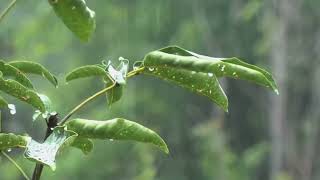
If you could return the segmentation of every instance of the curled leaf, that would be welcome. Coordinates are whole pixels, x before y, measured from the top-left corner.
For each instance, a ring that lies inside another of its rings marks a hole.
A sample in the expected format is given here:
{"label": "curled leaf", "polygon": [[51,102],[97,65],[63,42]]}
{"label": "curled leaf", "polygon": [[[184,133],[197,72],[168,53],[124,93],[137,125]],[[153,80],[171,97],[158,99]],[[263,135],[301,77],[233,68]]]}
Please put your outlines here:
{"label": "curled leaf", "polygon": [[68,73],[66,77],[66,81],[69,82],[69,81],[81,78],[85,78],[89,77],[96,76],[106,77],[107,75],[107,71],[98,65],[87,65],[75,69],[69,73]]}
{"label": "curled leaf", "polygon": [[66,125],[68,129],[73,131],[77,133],[80,137],[84,138],[97,139],[104,139],[125,140],[132,140],[140,142],[150,143],[155,145],[159,147],[163,152],[168,153],[169,151],[166,144],[162,138],[157,134],[153,131],[137,123],[119,118],[105,121],[99,121],[80,119],[76,119],[69,121]]}
{"label": "curled leaf", "polygon": [[278,92],[275,82],[271,74],[264,70],[258,67],[243,62],[236,58],[214,58],[197,54],[175,46],[173,47],[169,47],[152,52],[147,55],[144,60],[144,66],[148,68],[156,68],[158,67],[167,68],[167,67],[205,73],[212,73],[219,77],[225,76],[237,79],[241,79],[256,83],[263,86],[270,88],[276,92]]}
{"label": "curled leaf", "polygon": [[3,76],[9,76],[14,77],[16,81],[20,83],[26,87],[33,89],[33,86],[30,80],[26,77],[24,73],[17,68],[11,65],[4,62],[5,61],[0,60],[0,70],[3,74]]}
{"label": "curled leaf", "polygon": [[0,90],[18,99],[31,105],[42,112],[45,112],[45,106],[41,99],[36,92],[25,87],[19,83],[13,80],[5,80],[1,75],[0,77]]}
{"label": "curled leaf", "polygon": [[27,159],[41,163],[48,166],[54,171],[56,168],[56,156],[58,152],[62,147],[65,144],[71,143],[77,135],[76,133],[68,130],[64,127],[57,127],[55,128],[54,128],[53,132],[43,143],[39,143],[33,140],[30,141],[27,146],[24,154]]}
{"label": "curled leaf", "polygon": [[44,77],[49,81],[55,86],[59,85],[58,84],[57,78],[51,73],[43,66],[41,64],[29,61],[14,61],[7,63],[15,67],[24,73],[27,73],[39,75]]}

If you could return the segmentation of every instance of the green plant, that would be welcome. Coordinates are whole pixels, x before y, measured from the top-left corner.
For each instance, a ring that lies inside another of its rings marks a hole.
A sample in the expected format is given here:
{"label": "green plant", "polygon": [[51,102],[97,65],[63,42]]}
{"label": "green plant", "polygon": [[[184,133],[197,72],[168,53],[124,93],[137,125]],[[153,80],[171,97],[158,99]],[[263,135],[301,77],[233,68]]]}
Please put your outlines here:
{"label": "green plant", "polygon": [[[52,108],[51,100],[46,96],[37,92],[27,74],[36,74],[45,78],[57,88],[58,83],[57,78],[48,70],[40,64],[28,61],[0,61],[0,90],[34,107],[36,111],[34,119],[41,117],[47,123],[47,129],[43,143],[37,142],[27,135],[18,135],[10,133],[0,133],[0,149],[4,155],[13,161],[3,150],[14,148],[26,148],[24,156],[28,159],[37,163],[32,179],[36,180],[40,178],[44,164],[54,170],[56,166],[55,159],[57,152],[71,146],[79,149],[86,154],[90,153],[93,148],[92,139],[130,140],[152,144],[158,147],[165,153],[169,153],[168,147],[162,138],[153,131],[137,123],[121,118],[99,121],[83,119],[71,119],[72,116],[88,103],[102,95],[106,95],[108,105],[111,106],[121,98],[123,89],[130,78],[140,75],[150,75],[165,80],[201,95],[206,96],[224,110],[228,112],[228,99],[219,83],[218,78],[227,77],[246,80],[269,88],[278,93],[276,85],[270,73],[259,67],[245,63],[237,58],[214,58],[200,55],[176,46],[170,46],[147,53],[141,61],[134,62],[131,69],[129,60],[120,57],[118,66],[104,61],[100,64],[82,66],[73,70],[65,76],[67,82],[82,78],[93,77],[100,77],[105,88],[84,100],[61,119],[58,118],[57,114]],[[71,31],[83,41],[88,41],[95,29],[95,13],[87,7],[83,0],[48,0],[58,16]],[[10,108],[13,112],[15,108],[0,96],[0,106]],[[0,17],[1,21],[17,1],[13,1]],[[27,180],[29,178],[23,173]]]}

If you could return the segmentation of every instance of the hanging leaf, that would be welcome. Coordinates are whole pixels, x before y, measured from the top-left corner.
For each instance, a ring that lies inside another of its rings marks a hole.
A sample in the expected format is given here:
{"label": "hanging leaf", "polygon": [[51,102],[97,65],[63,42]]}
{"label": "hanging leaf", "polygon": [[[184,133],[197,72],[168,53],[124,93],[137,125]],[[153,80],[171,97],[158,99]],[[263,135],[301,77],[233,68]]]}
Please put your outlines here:
{"label": "hanging leaf", "polygon": [[199,55],[194,53],[175,46],[161,49],[157,51],[153,51],[146,56],[144,60],[144,66],[148,68],[155,68],[159,67],[166,68],[168,67],[178,69],[183,69],[191,71],[207,73],[212,73],[219,77],[225,76],[237,79],[241,79],[250,81],[269,88],[273,89],[277,94],[278,92],[275,82],[270,73],[260,68],[243,62],[236,58],[212,58],[207,56]]}
{"label": "hanging leaf", "polygon": [[85,78],[95,76],[100,76],[104,78],[107,77],[107,73],[105,69],[104,69],[98,65],[86,65],[88,66],[83,66],[75,69],[66,76],[66,81],[69,82],[69,81],[81,78]]}
{"label": "hanging leaf", "polygon": [[27,159],[49,166],[54,172],[56,168],[55,158],[60,148],[61,149],[64,144],[69,144],[73,142],[77,135],[75,132],[67,130],[65,127],[57,127],[53,129],[53,133],[46,139],[44,143],[39,143],[33,140],[31,140],[28,144],[26,148],[25,154],[24,154]]}
{"label": "hanging leaf", "polygon": [[30,80],[25,76],[23,72],[20,71],[20,70],[13,66],[4,62],[3,60],[0,60],[0,70],[3,74],[3,76],[9,76],[14,77],[16,81],[17,81],[26,87],[33,89],[33,86]]}
{"label": "hanging leaf", "polygon": [[88,41],[93,33],[95,29],[96,26],[95,21],[95,12],[91,10],[87,7],[86,2],[83,0],[49,0],[49,2],[53,8],[56,14],[73,33],[79,38],[84,41]]}
{"label": "hanging leaf", "polygon": [[168,68],[164,68],[160,67],[158,68],[147,68],[143,73],[157,77],[168,81],[190,90],[193,92],[207,97],[213,101],[219,106],[226,111],[228,111],[228,100],[216,77],[213,73],[209,74],[200,72],[191,71],[180,69]]}
{"label": "hanging leaf", "polygon": [[90,153],[93,149],[94,146],[92,140],[85,138],[81,138],[77,137],[71,144],[71,146],[79,149],[86,155]]}
{"label": "hanging leaf", "polygon": [[44,77],[49,81],[55,86],[59,85],[58,84],[56,77],[51,73],[43,66],[41,64],[29,61],[13,61],[8,63],[9,64],[15,67],[21,71],[25,73],[27,73],[39,75]]}
{"label": "hanging leaf", "polygon": [[29,142],[30,142],[31,138],[27,136],[16,135],[12,133],[7,134],[5,133],[0,133],[0,150],[4,150],[12,148],[25,148]]}
{"label": "hanging leaf", "polygon": [[42,112],[45,112],[45,105],[37,94],[36,92],[25,87],[19,83],[13,80],[7,80],[3,79],[2,74],[0,76],[0,90],[18,99],[31,105]]}
{"label": "hanging leaf", "polygon": [[8,103],[4,98],[0,96],[0,108],[8,107]]}
{"label": "hanging leaf", "polygon": [[160,136],[153,131],[137,123],[123,119],[119,118],[106,121],[99,121],[80,119],[76,119],[69,121],[66,125],[68,129],[73,131],[77,133],[80,137],[84,138],[97,139],[104,139],[125,140],[132,140],[140,142],[150,143],[155,145],[159,147],[163,152],[168,153],[169,151],[166,144]]}

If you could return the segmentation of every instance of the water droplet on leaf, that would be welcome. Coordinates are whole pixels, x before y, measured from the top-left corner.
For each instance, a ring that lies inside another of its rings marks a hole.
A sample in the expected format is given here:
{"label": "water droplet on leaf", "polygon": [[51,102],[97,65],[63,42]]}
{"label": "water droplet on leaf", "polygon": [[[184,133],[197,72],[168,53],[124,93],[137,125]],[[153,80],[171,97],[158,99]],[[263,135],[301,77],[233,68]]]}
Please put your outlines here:
{"label": "water droplet on leaf", "polygon": [[209,78],[210,77],[213,77],[213,73],[208,73]]}

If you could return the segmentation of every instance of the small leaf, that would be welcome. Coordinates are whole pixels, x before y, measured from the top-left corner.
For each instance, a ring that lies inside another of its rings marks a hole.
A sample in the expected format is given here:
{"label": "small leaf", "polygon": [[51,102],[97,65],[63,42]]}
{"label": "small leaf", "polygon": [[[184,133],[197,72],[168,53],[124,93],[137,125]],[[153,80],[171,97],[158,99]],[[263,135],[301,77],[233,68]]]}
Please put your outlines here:
{"label": "small leaf", "polygon": [[0,150],[4,150],[12,148],[25,148],[29,142],[30,142],[31,138],[27,136],[16,135],[12,133],[7,134],[5,133],[0,133]]}
{"label": "small leaf", "polygon": [[113,88],[111,89],[106,93],[107,101],[108,106],[111,107],[112,105],[120,100],[123,94],[123,86],[118,84]]}
{"label": "small leaf", "polygon": [[173,47],[169,47],[152,52],[147,55],[144,60],[144,66],[148,68],[152,68],[161,67],[165,68],[167,67],[179,69],[183,69],[191,71],[207,73],[214,73],[218,77],[226,76],[231,77],[236,79],[240,79],[247,80],[272,89],[276,92],[278,92],[275,82],[270,73],[260,68],[243,62],[236,58],[212,58],[207,56],[199,55],[194,53],[175,46]]}
{"label": "small leaf", "polygon": [[41,64],[29,61],[13,61],[8,63],[9,64],[15,67],[21,71],[25,73],[27,73],[39,75],[44,77],[49,81],[55,86],[59,85],[58,84],[56,77],[51,73],[43,66]]}
{"label": "small leaf", "polygon": [[8,103],[4,98],[0,96],[0,108],[3,108],[8,106]]}
{"label": "small leaf", "polygon": [[105,69],[104,69],[98,65],[87,65],[75,69],[66,76],[66,81],[69,82],[69,81],[81,78],[85,78],[95,76],[107,77],[107,73]]}
{"label": "small leaf", "polygon": [[31,105],[42,112],[45,112],[45,106],[40,98],[37,94],[36,92],[25,87],[19,83],[13,80],[7,80],[3,79],[2,75],[0,75],[0,90],[14,97]]}
{"label": "small leaf", "polygon": [[68,144],[72,142],[77,135],[75,132],[67,130],[66,129],[65,127],[58,127],[54,128],[53,133],[46,139],[44,143],[39,143],[33,140],[31,140],[28,144],[24,155],[27,159],[41,163],[48,166],[54,171],[55,171],[56,167],[55,159],[58,151],[61,149],[64,144]]}
{"label": "small leaf", "polygon": [[49,0],[49,2],[53,8],[56,14],[73,33],[79,38],[84,41],[88,41],[93,33],[95,29],[96,25],[95,20],[95,12],[91,10],[87,7],[86,2],[83,0]]}
{"label": "small leaf", "polygon": [[24,74],[24,73],[20,71],[20,70],[13,66],[4,62],[5,61],[0,60],[0,70],[3,74],[3,76],[9,76],[14,77],[16,81],[17,81],[26,87],[33,89],[33,86],[31,82]]}
{"label": "small leaf", "polygon": [[219,106],[226,111],[228,111],[228,100],[215,75],[214,74],[210,74],[199,72],[192,72],[187,70],[170,68],[157,68],[153,69],[145,68],[144,74],[152,75],[159,78],[163,79],[178,85],[184,88],[191,90],[191,91],[201,95],[206,96],[216,103]]}
{"label": "small leaf", "polygon": [[84,138],[97,139],[103,139],[126,140],[132,140],[140,142],[150,143],[155,145],[159,147],[163,152],[168,153],[169,151],[166,144],[162,138],[157,134],[153,131],[137,123],[119,118],[110,120],[106,121],[99,121],[80,119],[76,119],[69,121],[66,125],[69,129],[77,133],[80,137]]}
{"label": "small leaf", "polygon": [[93,149],[94,146],[92,140],[85,138],[81,138],[77,137],[70,145],[73,147],[80,149],[85,155],[89,154]]}

